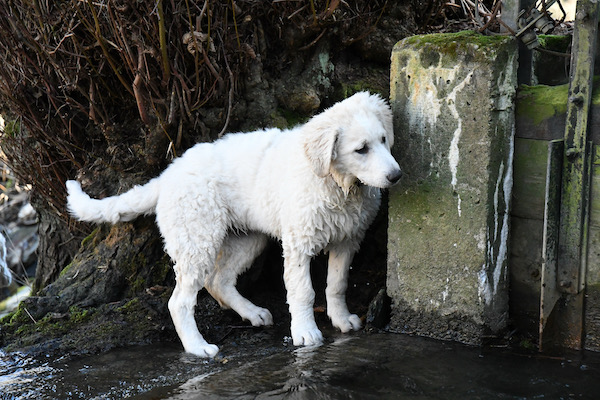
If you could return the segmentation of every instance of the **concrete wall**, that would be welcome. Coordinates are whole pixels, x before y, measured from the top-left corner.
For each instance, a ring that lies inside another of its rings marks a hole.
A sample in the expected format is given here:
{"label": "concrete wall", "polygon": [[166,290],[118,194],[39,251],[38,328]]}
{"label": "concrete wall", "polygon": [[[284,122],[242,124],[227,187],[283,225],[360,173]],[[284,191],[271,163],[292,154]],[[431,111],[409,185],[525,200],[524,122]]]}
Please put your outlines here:
{"label": "concrete wall", "polygon": [[394,304],[390,329],[475,344],[482,342],[486,335],[499,332],[506,326],[508,315],[508,288],[507,271],[509,220],[512,184],[514,110],[513,101],[516,86],[517,46],[512,39],[505,37],[486,37],[470,33],[426,35],[408,38],[397,44],[392,53],[391,80],[391,100],[395,121],[396,143],[394,151],[406,175],[401,184],[389,192],[388,292]]}

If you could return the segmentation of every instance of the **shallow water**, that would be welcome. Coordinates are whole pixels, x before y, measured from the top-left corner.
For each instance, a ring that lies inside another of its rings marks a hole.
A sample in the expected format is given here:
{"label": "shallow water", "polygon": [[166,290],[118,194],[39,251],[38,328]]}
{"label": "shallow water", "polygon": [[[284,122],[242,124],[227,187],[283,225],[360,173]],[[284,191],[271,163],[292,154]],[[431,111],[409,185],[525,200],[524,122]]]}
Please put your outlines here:
{"label": "shallow water", "polygon": [[116,350],[104,354],[68,360],[38,360],[19,355],[0,353],[0,399],[225,399],[444,399],[598,399],[600,391],[600,353],[574,353],[568,358],[551,358],[538,355],[519,355],[503,349],[482,349],[395,334],[365,334],[345,335],[337,334],[320,348],[295,348],[284,343],[272,343],[265,347],[258,344],[251,349],[239,349],[235,343],[225,344],[216,360],[203,360],[184,354],[178,345],[154,345]]}

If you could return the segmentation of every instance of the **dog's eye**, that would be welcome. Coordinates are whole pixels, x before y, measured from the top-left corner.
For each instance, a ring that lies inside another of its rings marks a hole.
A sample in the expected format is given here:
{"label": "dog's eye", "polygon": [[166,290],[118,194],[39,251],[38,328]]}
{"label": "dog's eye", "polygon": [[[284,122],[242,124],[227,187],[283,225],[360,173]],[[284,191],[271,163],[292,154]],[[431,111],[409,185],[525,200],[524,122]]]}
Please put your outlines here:
{"label": "dog's eye", "polygon": [[368,153],[369,149],[368,145],[366,144],[365,143],[362,147],[354,151],[359,154],[364,154]]}
{"label": "dog's eye", "polygon": [[386,142],[386,138],[384,135],[381,140],[381,141],[384,145]]}

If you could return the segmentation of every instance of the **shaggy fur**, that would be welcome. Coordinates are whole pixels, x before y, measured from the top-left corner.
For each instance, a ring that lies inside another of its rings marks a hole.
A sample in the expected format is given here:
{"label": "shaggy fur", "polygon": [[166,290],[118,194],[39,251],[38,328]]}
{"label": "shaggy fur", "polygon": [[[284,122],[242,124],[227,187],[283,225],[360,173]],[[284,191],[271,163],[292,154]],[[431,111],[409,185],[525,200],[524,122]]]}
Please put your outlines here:
{"label": "shaggy fur", "polygon": [[255,326],[272,325],[272,315],[268,310],[255,305],[240,295],[235,286],[238,275],[248,268],[265,247],[268,235],[281,240],[284,256],[284,278],[291,317],[291,334],[294,345],[312,345],[322,342],[322,335],[315,322],[313,311],[314,292],[310,276],[310,259],[321,251],[329,252],[329,261],[326,292],[327,312],[334,326],[344,332],[361,328],[359,318],[348,310],[345,299],[349,265],[380,205],[380,188],[387,188],[399,180],[401,172],[390,151],[393,140],[391,108],[378,96],[361,92],[329,108],[303,125],[288,131],[274,129],[241,134],[231,134],[213,143],[197,144],[174,162],[158,177],[121,195],[95,201],[86,195],[76,181],[67,181],[68,207],[72,215],[83,221],[116,223],[130,220],[141,214],[154,213],[176,273],[176,286],[169,302],[169,309],[178,334],[186,351],[204,357],[213,357],[218,351],[217,346],[207,343],[198,331],[194,317],[197,292],[204,287],[221,305],[232,309]]}

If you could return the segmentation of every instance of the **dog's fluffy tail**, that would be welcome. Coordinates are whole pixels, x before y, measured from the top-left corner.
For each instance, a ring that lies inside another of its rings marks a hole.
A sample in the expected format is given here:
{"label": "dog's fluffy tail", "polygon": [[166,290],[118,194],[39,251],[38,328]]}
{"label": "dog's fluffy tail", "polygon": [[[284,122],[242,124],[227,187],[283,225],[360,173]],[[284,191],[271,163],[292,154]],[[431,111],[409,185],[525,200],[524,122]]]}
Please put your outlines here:
{"label": "dog's fluffy tail", "polygon": [[129,221],[142,214],[148,214],[153,213],[158,200],[159,186],[158,177],[141,186],[136,186],[123,194],[106,198],[100,200],[90,198],[82,189],[78,181],[70,180],[66,182],[66,186],[68,194],[67,199],[67,208],[70,214],[79,220],[89,222],[106,222],[115,223],[121,221]]}

